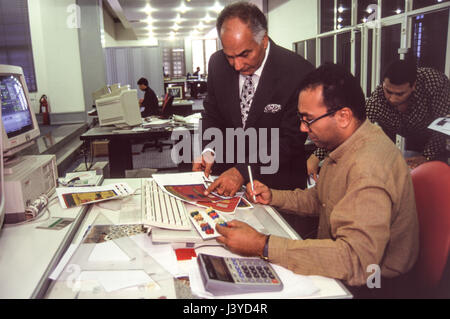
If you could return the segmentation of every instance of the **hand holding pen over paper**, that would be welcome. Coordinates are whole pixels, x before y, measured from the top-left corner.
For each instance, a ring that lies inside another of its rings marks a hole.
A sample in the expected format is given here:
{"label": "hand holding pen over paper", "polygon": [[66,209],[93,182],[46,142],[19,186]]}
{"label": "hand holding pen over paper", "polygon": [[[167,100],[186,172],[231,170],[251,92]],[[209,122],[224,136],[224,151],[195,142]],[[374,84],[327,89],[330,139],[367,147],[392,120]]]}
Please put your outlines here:
{"label": "hand holding pen over paper", "polygon": [[246,191],[246,197],[251,201],[254,203],[258,203],[266,205],[269,205],[272,199],[272,194],[270,188],[257,180],[253,180],[253,185],[250,183],[247,184]]}

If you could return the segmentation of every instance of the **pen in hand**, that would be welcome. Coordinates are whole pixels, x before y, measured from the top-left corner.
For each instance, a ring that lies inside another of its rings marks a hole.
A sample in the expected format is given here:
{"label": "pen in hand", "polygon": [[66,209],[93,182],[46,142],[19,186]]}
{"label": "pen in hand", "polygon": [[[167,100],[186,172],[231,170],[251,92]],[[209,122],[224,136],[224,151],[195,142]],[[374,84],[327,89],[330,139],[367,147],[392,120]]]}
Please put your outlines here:
{"label": "pen in hand", "polygon": [[[254,184],[252,174],[251,167],[252,166],[248,165],[248,172],[251,185],[252,189],[252,192],[254,192]],[[253,195],[253,198],[256,204],[256,197],[257,196]]]}

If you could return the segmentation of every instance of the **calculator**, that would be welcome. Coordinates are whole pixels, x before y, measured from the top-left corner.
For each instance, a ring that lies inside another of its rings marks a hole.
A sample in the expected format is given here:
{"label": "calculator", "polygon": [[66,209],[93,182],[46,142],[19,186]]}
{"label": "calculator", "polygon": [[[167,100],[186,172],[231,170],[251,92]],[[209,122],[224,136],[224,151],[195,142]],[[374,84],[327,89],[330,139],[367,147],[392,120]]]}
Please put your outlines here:
{"label": "calculator", "polygon": [[258,258],[238,258],[214,256],[200,253],[197,258],[203,283],[206,290],[214,295],[224,295],[248,293],[263,292],[279,291],[283,289],[283,284],[273,268],[268,262]]}

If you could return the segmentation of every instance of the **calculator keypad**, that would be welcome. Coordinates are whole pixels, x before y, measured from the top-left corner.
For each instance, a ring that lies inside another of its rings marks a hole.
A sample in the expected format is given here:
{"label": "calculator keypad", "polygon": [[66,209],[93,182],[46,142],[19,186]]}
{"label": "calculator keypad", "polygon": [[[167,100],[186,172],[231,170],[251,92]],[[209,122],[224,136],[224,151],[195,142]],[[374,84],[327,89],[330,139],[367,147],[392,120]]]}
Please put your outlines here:
{"label": "calculator keypad", "polygon": [[268,284],[280,284],[278,277],[274,273],[273,269],[265,262],[258,259],[226,258],[226,263],[228,267],[235,282],[241,283]]}

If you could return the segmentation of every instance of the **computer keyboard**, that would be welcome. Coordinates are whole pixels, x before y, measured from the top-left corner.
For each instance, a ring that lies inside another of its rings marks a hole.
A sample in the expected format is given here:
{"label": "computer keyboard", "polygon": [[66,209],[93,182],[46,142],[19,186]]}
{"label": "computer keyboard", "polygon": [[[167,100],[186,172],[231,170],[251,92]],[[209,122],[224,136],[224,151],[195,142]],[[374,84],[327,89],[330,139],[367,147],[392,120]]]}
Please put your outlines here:
{"label": "computer keyboard", "polygon": [[153,179],[143,179],[141,187],[142,193],[142,215],[143,223],[147,225],[176,230],[190,230],[192,226],[190,219],[189,219],[187,211],[182,201],[164,192]]}

